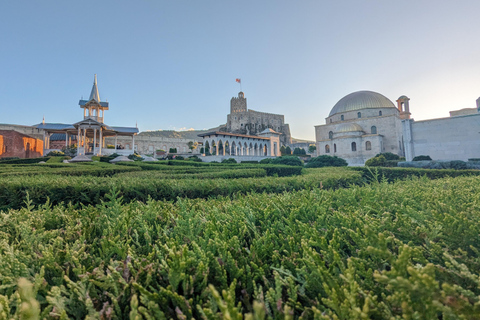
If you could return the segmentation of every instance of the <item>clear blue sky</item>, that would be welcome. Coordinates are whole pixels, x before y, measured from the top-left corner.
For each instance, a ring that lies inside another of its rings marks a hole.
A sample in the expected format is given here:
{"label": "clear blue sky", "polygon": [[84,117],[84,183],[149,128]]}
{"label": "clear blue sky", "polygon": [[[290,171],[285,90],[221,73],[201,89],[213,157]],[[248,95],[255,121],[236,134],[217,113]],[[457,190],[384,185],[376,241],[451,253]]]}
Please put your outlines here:
{"label": "clear blue sky", "polygon": [[0,1],[0,123],[37,124],[45,115],[46,122],[75,123],[84,116],[77,103],[81,97],[88,98],[96,72],[102,101],[108,99],[110,106],[104,120],[109,125],[134,126],[136,121],[140,130],[193,128],[198,129],[210,128],[225,123],[231,97],[236,96],[240,89],[234,78],[241,78],[249,109],[284,114],[294,137],[314,140],[314,125],[323,124],[334,104],[345,95],[358,90],[372,90],[383,94],[393,101],[403,94],[409,96],[412,116],[417,120],[449,116],[447,111],[475,106],[475,101],[480,95],[480,1],[409,1],[352,0],[348,1],[288,0],[116,1],[16,1]]}

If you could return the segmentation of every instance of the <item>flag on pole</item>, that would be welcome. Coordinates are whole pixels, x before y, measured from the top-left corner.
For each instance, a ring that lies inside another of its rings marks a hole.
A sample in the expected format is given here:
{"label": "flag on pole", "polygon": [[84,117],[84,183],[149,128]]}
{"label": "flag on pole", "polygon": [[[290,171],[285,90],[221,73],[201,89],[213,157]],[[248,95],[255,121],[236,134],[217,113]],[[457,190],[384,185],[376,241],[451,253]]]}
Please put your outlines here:
{"label": "flag on pole", "polygon": [[240,78],[236,78],[236,82],[239,83],[241,83],[241,79]]}

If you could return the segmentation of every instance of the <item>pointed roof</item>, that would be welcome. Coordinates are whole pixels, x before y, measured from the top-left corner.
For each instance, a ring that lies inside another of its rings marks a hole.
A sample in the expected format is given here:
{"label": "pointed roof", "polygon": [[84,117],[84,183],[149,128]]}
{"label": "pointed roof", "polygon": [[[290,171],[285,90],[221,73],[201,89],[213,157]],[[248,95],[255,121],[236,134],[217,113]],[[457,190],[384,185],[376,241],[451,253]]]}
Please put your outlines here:
{"label": "pointed roof", "polygon": [[89,101],[93,99],[94,100],[97,102],[100,102],[100,100],[97,83],[97,76],[95,73],[94,78],[94,82],[90,96]]}
{"label": "pointed roof", "polygon": [[87,100],[83,100],[83,96],[79,103],[79,104],[82,108],[88,104],[93,102],[90,102],[93,100],[103,108],[107,110],[108,110],[109,104],[108,102],[101,102],[100,99],[97,82],[97,76],[95,73],[94,78],[94,82],[89,99]]}

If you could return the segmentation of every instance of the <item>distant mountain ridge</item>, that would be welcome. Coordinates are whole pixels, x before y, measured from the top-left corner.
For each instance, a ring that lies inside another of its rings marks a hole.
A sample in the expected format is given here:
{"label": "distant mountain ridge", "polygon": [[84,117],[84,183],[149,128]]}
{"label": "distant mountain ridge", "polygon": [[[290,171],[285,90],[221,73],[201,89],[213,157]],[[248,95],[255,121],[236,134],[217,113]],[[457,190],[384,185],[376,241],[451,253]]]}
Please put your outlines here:
{"label": "distant mountain ridge", "polygon": [[[202,139],[197,135],[204,133],[214,131],[223,131],[224,125],[221,126],[204,130],[194,130],[182,131],[168,130],[146,131],[141,132],[137,135],[141,136],[160,137],[166,138],[185,139],[194,140],[198,141]],[[315,142],[313,141],[300,139],[296,139],[292,137],[292,144],[299,143],[307,143],[314,144]]]}
{"label": "distant mountain ridge", "polygon": [[197,135],[211,131],[218,131],[220,127],[215,127],[217,128],[213,128],[205,130],[194,130],[182,131],[168,130],[146,131],[141,132],[137,135],[142,136],[158,137],[169,138],[184,139],[197,140],[197,141],[202,139]]}

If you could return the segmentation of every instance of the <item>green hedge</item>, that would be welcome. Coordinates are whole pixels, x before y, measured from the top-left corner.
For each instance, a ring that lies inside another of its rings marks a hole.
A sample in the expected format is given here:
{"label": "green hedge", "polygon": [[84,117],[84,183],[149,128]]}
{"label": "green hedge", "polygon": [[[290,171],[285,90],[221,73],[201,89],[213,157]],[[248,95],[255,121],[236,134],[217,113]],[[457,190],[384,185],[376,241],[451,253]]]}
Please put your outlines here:
{"label": "green hedge", "polygon": [[480,176],[480,170],[465,170],[443,169],[430,169],[408,168],[396,168],[374,167],[353,167],[350,169],[362,172],[362,175],[367,181],[371,181],[373,179],[382,179],[383,177],[390,182],[394,181],[398,179],[403,180],[412,177],[420,177],[425,176],[431,179],[437,179],[447,177],[472,176]]}
{"label": "green hedge", "polygon": [[120,195],[111,192],[104,203],[92,207],[53,206],[46,204],[36,207],[31,202],[22,209],[2,213],[0,223],[0,318],[9,319],[91,319],[402,319],[478,319],[480,302],[480,216],[477,211],[480,199],[478,176],[430,181],[425,178],[391,184],[383,183],[332,191],[317,188],[282,194],[249,194],[241,197],[191,200],[181,198],[176,202],[153,201],[124,203]]}
{"label": "green hedge", "polygon": [[39,158],[29,158],[19,159],[1,160],[0,158],[0,165],[3,164],[31,164],[38,163],[42,161],[46,162],[47,161],[52,157],[41,157]]}
{"label": "green hedge", "polygon": [[[334,189],[362,183],[360,173],[344,169],[334,168],[327,169],[305,169],[305,175],[286,177],[262,177],[230,179],[239,175],[233,170],[224,174],[230,176],[226,179],[156,179],[149,175],[144,175],[140,170],[139,177],[95,177],[91,175],[73,176],[48,174],[32,176],[6,176],[0,180],[0,210],[24,207],[27,194],[34,205],[44,204],[47,199],[54,204],[71,202],[75,204],[94,205],[101,203],[112,188],[116,189],[125,201],[148,201],[148,199],[165,200],[175,200],[179,197],[196,198],[206,198],[218,196],[232,196],[236,194],[244,194],[252,192],[283,193],[281,192],[322,187],[328,189]],[[262,175],[259,170],[273,171],[281,174],[286,172],[285,169],[272,166],[266,169],[260,168],[245,170],[247,175],[256,174]]]}

